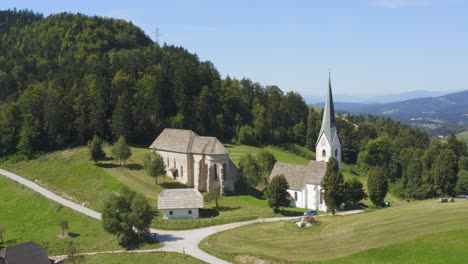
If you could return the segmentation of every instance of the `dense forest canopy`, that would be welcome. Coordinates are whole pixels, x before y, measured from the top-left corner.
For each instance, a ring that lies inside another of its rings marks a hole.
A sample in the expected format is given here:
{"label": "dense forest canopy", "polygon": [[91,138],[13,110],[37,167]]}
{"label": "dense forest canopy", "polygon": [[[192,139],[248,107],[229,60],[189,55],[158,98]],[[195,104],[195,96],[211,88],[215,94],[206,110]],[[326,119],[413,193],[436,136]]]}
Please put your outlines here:
{"label": "dense forest canopy", "polygon": [[180,47],[156,45],[140,28],[122,20],[65,13],[44,17],[29,11],[0,11],[0,33],[2,40],[0,51],[0,101],[1,107],[0,156],[18,152],[28,155],[39,150],[50,150],[69,146],[86,144],[95,134],[108,141],[113,141],[124,135],[130,143],[149,143],[164,127],[188,128],[204,135],[211,135],[230,140],[242,126],[249,125],[259,131],[257,142],[267,142],[273,130],[281,130],[281,138],[279,132],[276,139],[285,141],[289,139],[288,134],[296,124],[301,124],[305,128],[308,108],[301,96],[293,91],[283,95],[277,91],[268,92],[260,85],[249,80],[223,79],[210,61],[200,61],[197,56]]}

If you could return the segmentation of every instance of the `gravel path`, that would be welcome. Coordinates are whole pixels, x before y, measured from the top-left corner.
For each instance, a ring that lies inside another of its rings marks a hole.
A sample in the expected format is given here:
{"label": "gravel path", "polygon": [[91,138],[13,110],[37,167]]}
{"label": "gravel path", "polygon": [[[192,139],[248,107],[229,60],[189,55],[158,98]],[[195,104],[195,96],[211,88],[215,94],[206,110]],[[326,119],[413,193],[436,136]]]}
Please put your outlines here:
{"label": "gravel path", "polygon": [[[205,252],[198,248],[200,241],[207,237],[216,233],[246,225],[263,222],[272,222],[295,219],[299,217],[287,217],[261,218],[254,220],[233,223],[196,229],[179,231],[150,229],[151,233],[156,233],[159,241],[164,243],[163,247],[158,249],[146,250],[123,251],[123,250],[83,253],[83,255],[91,255],[107,253],[108,254],[114,254],[127,252],[130,253],[168,251],[186,254],[209,263],[224,264],[228,262],[215,257]],[[8,178],[26,186],[31,189],[39,193],[49,199],[95,219],[101,220],[101,214],[84,206],[75,203],[55,194],[33,182],[13,173],[0,169],[0,174]],[[344,212],[342,215],[361,213],[362,210]]]}

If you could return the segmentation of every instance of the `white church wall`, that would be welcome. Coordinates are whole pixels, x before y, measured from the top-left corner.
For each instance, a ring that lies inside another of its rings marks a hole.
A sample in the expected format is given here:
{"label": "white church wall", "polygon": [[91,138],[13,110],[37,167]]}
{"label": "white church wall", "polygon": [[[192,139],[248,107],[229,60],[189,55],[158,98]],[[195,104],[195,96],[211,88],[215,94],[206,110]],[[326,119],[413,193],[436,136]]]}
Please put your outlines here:
{"label": "white church wall", "polygon": [[308,209],[317,210],[318,208],[318,185],[314,184],[306,184],[307,200],[307,207]]}
{"label": "white church wall", "polygon": [[[320,140],[316,147],[316,159],[317,161],[321,161],[328,162],[328,160],[331,154],[331,147],[329,144],[326,136],[325,133],[323,133]],[[324,153],[325,150],[325,155],[323,155]]]}
{"label": "white church wall", "polygon": [[301,190],[297,190],[289,189],[287,190],[290,195],[292,199],[291,200],[290,206],[295,207],[301,208],[305,208],[304,205],[304,197],[305,193]]}
{"label": "white church wall", "polygon": [[[188,156],[190,154],[182,153],[165,151],[157,150],[157,151],[161,156],[163,158],[166,170],[166,175],[184,184],[188,184],[188,176],[190,173],[188,163],[189,159],[191,161]],[[171,169],[177,169],[178,173],[178,177],[174,178]]]}

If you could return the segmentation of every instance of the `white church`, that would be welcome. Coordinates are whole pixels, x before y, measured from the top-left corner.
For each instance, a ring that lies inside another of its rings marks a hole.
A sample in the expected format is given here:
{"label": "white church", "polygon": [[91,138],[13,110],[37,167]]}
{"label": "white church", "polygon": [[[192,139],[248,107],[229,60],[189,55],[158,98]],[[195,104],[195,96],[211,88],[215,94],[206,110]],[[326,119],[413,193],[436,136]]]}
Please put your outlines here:
{"label": "white church", "polygon": [[276,163],[271,173],[270,178],[280,175],[284,175],[289,184],[288,192],[291,197],[291,206],[316,210],[327,211],[327,207],[324,201],[324,195],[321,183],[326,171],[326,164],[330,157],[336,157],[341,168],[341,144],[337,132],[332,93],[331,84],[331,79],[329,76],[329,81],[327,94],[322,121],[321,129],[316,142],[316,161],[311,161],[308,166],[295,165],[283,163]]}

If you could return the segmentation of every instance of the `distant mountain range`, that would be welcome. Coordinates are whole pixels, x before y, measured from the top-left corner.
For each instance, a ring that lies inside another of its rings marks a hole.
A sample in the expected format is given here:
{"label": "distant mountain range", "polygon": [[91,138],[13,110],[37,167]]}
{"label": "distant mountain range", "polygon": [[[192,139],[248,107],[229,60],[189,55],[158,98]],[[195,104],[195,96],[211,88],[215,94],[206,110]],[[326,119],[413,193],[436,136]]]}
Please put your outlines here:
{"label": "distant mountain range", "polygon": [[[334,104],[336,112],[347,113],[370,114],[383,117],[388,117],[401,120],[406,123],[409,123],[427,128],[436,128],[445,123],[466,125],[464,124],[468,124],[468,90],[460,92],[452,93],[440,96],[419,98],[388,103],[380,103],[368,104],[348,102],[340,102],[336,98]],[[324,103],[320,103],[314,105],[323,109]],[[405,94],[408,96],[419,93],[415,92]],[[404,96],[403,94],[398,96]]]}
{"label": "distant mountain range", "polygon": [[[381,104],[402,101],[419,98],[436,97],[441,96],[446,94],[455,93],[463,90],[445,91],[434,91],[420,90],[410,91],[411,92],[389,94],[377,96],[369,97],[365,97],[357,95],[341,94],[334,94],[333,96],[335,101],[340,102],[352,103],[375,104]],[[314,96],[305,96],[305,101],[311,104],[315,104],[324,101],[324,97]]]}

